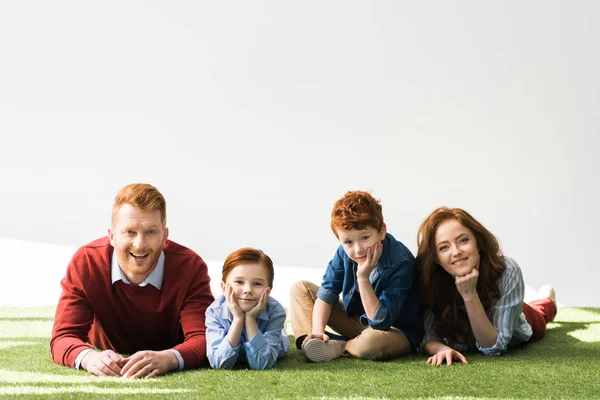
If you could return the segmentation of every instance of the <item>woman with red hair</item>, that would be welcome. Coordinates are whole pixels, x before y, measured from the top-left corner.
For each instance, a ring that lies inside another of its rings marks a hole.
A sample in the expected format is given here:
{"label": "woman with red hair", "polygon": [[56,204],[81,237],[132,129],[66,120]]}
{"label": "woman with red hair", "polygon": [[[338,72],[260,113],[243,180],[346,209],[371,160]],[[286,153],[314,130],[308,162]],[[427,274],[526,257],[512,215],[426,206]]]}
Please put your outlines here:
{"label": "woman with red hair", "polygon": [[467,364],[464,352],[473,347],[487,355],[500,355],[510,346],[537,340],[544,336],[547,323],[553,320],[557,311],[554,289],[549,286],[542,287],[539,292],[541,299],[528,304],[524,303],[525,286],[519,265],[511,258],[503,256],[497,238],[465,211],[458,208],[440,207],[432,212],[422,223],[418,232],[418,249],[416,263],[420,298],[425,310],[425,335],[420,346],[431,356],[426,363],[438,366],[445,361],[449,366],[454,359]]}

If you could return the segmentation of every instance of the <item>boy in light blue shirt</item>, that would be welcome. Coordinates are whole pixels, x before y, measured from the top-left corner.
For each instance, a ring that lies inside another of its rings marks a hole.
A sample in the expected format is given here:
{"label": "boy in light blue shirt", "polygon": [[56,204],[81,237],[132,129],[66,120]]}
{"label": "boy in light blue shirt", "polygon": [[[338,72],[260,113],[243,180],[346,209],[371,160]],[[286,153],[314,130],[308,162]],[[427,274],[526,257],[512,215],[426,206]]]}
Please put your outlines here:
{"label": "boy in light blue shirt", "polygon": [[263,370],[274,367],[278,359],[284,356],[289,348],[289,340],[284,328],[286,313],[282,305],[277,301],[269,296],[273,283],[274,271],[271,259],[260,250],[249,248],[242,248],[229,255],[224,263],[221,286],[223,294],[210,305],[206,312],[206,324],[207,358],[214,369],[230,369],[239,363],[247,363],[251,369]]}

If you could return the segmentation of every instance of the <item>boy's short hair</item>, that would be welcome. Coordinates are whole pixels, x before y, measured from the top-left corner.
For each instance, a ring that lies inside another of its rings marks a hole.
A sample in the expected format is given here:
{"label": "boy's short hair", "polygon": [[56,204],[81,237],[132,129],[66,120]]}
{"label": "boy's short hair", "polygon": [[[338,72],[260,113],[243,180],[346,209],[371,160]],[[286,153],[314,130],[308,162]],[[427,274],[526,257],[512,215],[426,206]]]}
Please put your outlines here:
{"label": "boy's short hair", "polygon": [[338,237],[337,230],[346,230],[355,229],[360,230],[364,229],[368,226],[375,228],[380,233],[384,225],[384,221],[380,201],[374,198],[370,193],[362,191],[348,191],[343,197],[336,202],[333,208],[331,216],[331,228],[336,237]]}
{"label": "boy's short hair", "polygon": [[128,204],[142,211],[147,212],[158,210],[160,211],[163,228],[166,228],[166,202],[163,196],[155,186],[143,183],[137,183],[133,184],[130,184],[122,188],[118,193],[115,198],[112,211],[112,224],[114,227],[115,217],[122,205]]}
{"label": "boy's short hair", "polygon": [[224,263],[222,273],[222,281],[226,282],[227,277],[231,271],[236,267],[243,264],[257,263],[266,268],[268,280],[269,280],[269,287],[273,288],[274,273],[274,269],[272,261],[268,255],[258,249],[250,248],[242,248],[235,251],[228,256]]}

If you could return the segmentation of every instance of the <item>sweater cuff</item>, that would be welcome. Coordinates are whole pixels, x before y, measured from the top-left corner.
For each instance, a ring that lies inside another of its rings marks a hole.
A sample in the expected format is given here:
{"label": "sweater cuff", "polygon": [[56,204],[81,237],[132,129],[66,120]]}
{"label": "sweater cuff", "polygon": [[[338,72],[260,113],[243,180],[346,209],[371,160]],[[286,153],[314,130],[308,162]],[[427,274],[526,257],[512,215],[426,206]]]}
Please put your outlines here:
{"label": "sweater cuff", "polygon": [[75,361],[74,368],[78,370],[80,369],[81,363],[83,359],[89,352],[93,351],[93,350],[88,348],[81,351],[78,355]]}
{"label": "sweater cuff", "polygon": [[179,367],[178,366],[178,371],[180,371],[184,369],[184,361],[181,355],[178,351],[174,349],[170,349],[175,355],[178,361]]}

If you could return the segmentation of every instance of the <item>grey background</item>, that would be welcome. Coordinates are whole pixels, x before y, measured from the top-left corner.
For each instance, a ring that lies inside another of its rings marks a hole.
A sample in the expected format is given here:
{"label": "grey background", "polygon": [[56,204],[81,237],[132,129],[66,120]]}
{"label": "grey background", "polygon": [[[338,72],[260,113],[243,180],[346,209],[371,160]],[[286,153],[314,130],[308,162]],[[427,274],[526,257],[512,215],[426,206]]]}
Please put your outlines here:
{"label": "grey background", "polygon": [[[207,259],[220,260],[241,246],[259,246],[278,264],[324,268],[338,245],[328,226],[332,204],[348,190],[367,190],[382,201],[388,230],[415,252],[417,227],[429,212],[443,204],[467,209],[500,239],[504,252],[519,261],[528,285],[553,284],[563,305],[600,305],[595,250],[598,246],[598,173],[600,61],[600,3],[594,1],[412,2],[386,1],[240,1],[220,2],[114,1],[92,2],[60,1],[0,2],[0,164],[2,179],[0,202],[0,238],[75,247],[107,233],[113,196],[125,184],[142,181],[156,185],[167,198],[171,239],[187,245]],[[2,269],[32,270],[29,254],[15,254],[0,264]]]}

